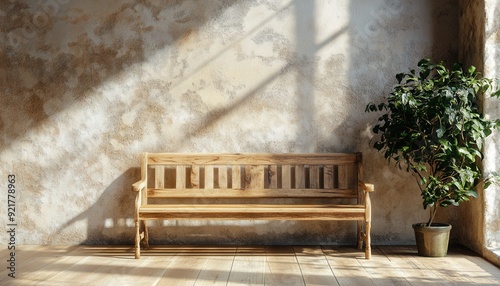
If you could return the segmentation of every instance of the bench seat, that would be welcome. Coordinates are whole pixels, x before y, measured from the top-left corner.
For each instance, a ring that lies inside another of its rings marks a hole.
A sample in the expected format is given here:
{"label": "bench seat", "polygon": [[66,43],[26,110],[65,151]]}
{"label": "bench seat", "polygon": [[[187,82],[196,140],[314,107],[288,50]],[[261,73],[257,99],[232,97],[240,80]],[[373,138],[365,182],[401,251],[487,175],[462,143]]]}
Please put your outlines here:
{"label": "bench seat", "polygon": [[145,219],[203,219],[252,220],[347,220],[365,219],[365,205],[288,205],[278,204],[274,205],[270,204],[230,204],[210,205],[188,204],[173,205],[167,204],[142,205],[139,210],[139,217]]}

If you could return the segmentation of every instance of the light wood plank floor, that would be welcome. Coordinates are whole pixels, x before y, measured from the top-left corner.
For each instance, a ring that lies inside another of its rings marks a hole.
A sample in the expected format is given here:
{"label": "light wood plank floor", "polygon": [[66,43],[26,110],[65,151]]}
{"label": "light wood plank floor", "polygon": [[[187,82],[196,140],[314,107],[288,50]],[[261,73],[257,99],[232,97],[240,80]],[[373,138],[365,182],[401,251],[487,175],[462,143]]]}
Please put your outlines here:
{"label": "light wood plank floor", "polygon": [[374,246],[372,260],[364,260],[364,253],[352,247],[288,246],[281,247],[221,246],[156,246],[144,251],[141,260],[134,260],[132,247],[128,246],[16,246],[16,279],[7,276],[9,270],[5,267],[8,256],[7,248],[3,247],[0,253],[3,262],[0,271],[0,285],[169,285],[358,285],[500,285],[500,269],[468,250],[460,247],[452,247],[446,258],[426,258],[417,256],[415,248],[406,246]]}

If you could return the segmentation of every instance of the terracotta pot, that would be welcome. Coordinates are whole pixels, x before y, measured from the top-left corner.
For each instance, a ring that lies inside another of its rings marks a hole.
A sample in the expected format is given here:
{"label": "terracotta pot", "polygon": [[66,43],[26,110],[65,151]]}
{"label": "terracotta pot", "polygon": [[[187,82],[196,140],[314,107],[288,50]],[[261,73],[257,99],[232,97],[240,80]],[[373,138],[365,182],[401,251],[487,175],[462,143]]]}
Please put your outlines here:
{"label": "terracotta pot", "polygon": [[422,256],[435,257],[442,257],[447,255],[449,240],[449,236],[451,228],[451,225],[443,223],[433,223],[430,227],[423,223],[418,223],[412,225],[415,232],[415,236],[417,245],[418,254]]}

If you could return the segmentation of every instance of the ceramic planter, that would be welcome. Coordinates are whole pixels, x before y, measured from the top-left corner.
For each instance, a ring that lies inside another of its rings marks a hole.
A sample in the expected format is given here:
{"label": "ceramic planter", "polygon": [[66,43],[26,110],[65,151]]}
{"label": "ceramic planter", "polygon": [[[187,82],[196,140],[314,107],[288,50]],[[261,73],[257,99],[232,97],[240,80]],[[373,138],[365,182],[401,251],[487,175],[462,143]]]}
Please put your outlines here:
{"label": "ceramic planter", "polygon": [[435,257],[442,257],[447,255],[449,240],[449,236],[451,228],[451,225],[442,223],[433,223],[430,227],[423,223],[412,224],[415,232],[415,236],[417,245],[418,254],[422,256]]}

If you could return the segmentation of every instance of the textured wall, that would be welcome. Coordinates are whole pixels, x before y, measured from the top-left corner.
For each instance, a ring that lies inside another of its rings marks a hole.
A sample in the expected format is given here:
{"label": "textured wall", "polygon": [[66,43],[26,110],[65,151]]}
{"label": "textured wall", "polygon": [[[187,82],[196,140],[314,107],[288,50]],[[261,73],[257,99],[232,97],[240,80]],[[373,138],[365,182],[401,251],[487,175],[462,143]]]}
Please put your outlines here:
{"label": "textured wall", "polygon": [[[500,79],[500,4],[498,1],[488,0],[485,3],[486,20],[485,23],[485,55],[484,59],[485,65],[484,73],[487,77]],[[485,245],[487,249],[487,256],[498,265],[500,265],[500,208],[498,207],[500,203],[500,185],[493,185],[485,191],[485,220],[486,224],[485,229]],[[497,130],[495,134],[489,138],[485,145],[485,151],[487,155],[484,166],[486,172],[500,172],[500,132]],[[485,112],[492,118],[500,118],[500,99],[485,98]],[[493,255],[489,252],[493,251]]]}
{"label": "textured wall", "polygon": [[[460,41],[460,57],[463,61],[480,67],[485,77],[494,78],[500,78],[500,20],[500,2],[493,0],[471,1],[461,0],[460,34],[464,36]],[[498,207],[500,200],[500,187],[492,184],[487,190],[481,190],[481,199],[465,204],[460,209],[460,220],[465,226],[460,233],[460,239],[462,243],[482,254],[490,260],[500,266],[500,211]],[[484,149],[486,155],[483,166],[485,173],[494,172],[499,172],[500,168],[499,158],[500,150],[500,135],[498,131],[486,140]],[[491,118],[500,118],[500,101],[487,96],[483,99],[484,113]]]}
{"label": "textured wall", "polygon": [[[132,243],[133,194],[129,184],[139,179],[139,154],[143,151],[192,152],[326,152],[363,151],[365,155],[365,179],[376,184],[377,190],[373,197],[374,212],[373,243],[412,243],[411,223],[425,220],[427,213],[423,211],[414,179],[390,166],[368,145],[372,136],[369,128],[378,115],[363,113],[369,101],[380,101],[395,82],[394,74],[412,68],[424,56],[452,60],[457,58],[458,9],[455,1],[399,1],[395,0],[359,1],[143,1],[4,1],[0,9],[0,81],[0,160],[1,185],[5,187],[7,174],[16,174],[18,234],[18,243]],[[348,222],[321,223],[273,222],[181,222],[164,224],[169,228],[153,227],[152,236],[157,241],[183,243],[221,242],[284,243],[342,243],[353,237],[354,225]],[[0,222],[5,225],[6,201],[2,198]],[[456,219],[454,208],[442,213],[444,219]],[[0,234],[0,241],[6,241],[6,232]]]}
{"label": "textured wall", "polygon": [[[466,66],[475,65],[480,71],[484,71],[484,46],[485,10],[484,1],[470,0],[460,0],[460,23],[459,58]],[[484,245],[484,241],[485,225],[483,212],[485,203],[483,190],[481,188],[477,190],[481,199],[464,202],[460,208],[460,223],[465,226],[459,230],[459,234],[460,242],[469,247],[477,252],[481,253]]]}

